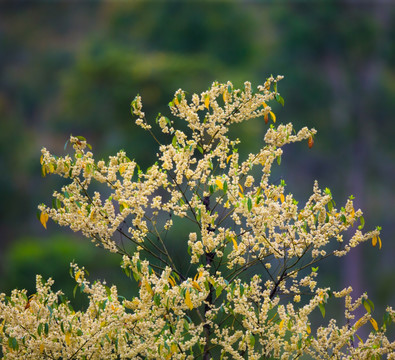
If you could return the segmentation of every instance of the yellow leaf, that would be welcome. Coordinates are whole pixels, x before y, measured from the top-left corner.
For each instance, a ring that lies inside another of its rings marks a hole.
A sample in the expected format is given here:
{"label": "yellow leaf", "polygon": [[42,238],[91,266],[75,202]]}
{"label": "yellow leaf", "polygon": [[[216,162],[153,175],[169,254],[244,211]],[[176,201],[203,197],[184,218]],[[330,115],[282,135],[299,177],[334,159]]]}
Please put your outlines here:
{"label": "yellow leaf", "polygon": [[122,164],[119,168],[119,173],[122,175],[124,172],[126,167],[125,164]]}
{"label": "yellow leaf", "polygon": [[173,288],[176,284],[174,278],[171,276],[169,276],[169,282]]}
{"label": "yellow leaf", "polygon": [[238,193],[241,198],[243,198],[245,196],[240,192]]}
{"label": "yellow leaf", "polygon": [[227,165],[229,162],[229,161],[233,155],[234,154],[232,154],[228,156],[226,160]]}
{"label": "yellow leaf", "polygon": [[270,324],[277,315],[277,313],[275,313],[273,317],[269,320],[268,319],[268,324]]}
{"label": "yellow leaf", "polygon": [[228,94],[226,88],[223,94],[223,100],[226,104],[227,100],[228,96],[227,97]]}
{"label": "yellow leaf", "polygon": [[376,319],[371,318],[369,319],[375,331],[378,331],[378,325],[376,321],[374,320]]}
{"label": "yellow leaf", "polygon": [[176,344],[174,343],[172,343],[171,348],[171,350],[170,348],[172,354],[176,353],[178,352],[178,348]]}
{"label": "yellow leaf", "polygon": [[275,123],[276,122],[276,118],[275,114],[271,111],[270,110],[270,114],[273,122]]}
{"label": "yellow leaf", "polygon": [[232,237],[233,245],[236,251],[237,249],[238,251],[238,245],[235,239]]}
{"label": "yellow leaf", "polygon": [[350,214],[351,217],[354,217],[355,215],[355,211],[353,207]]}
{"label": "yellow leaf", "polygon": [[311,327],[308,325],[307,324],[306,330],[307,334],[310,334],[311,332]]}
{"label": "yellow leaf", "polygon": [[282,330],[284,323],[284,319],[282,319],[279,325],[279,329]]}
{"label": "yellow leaf", "polygon": [[356,334],[355,334],[361,343],[362,344],[363,344],[363,340]]}
{"label": "yellow leaf", "polygon": [[71,343],[71,333],[69,332],[68,331],[65,335],[65,341],[67,345],[70,345]]}
{"label": "yellow leaf", "polygon": [[189,308],[191,310],[193,309],[193,305],[190,297],[190,293],[189,290],[186,290],[185,297],[185,303]]}
{"label": "yellow leaf", "polygon": [[78,280],[81,274],[81,270],[78,270],[76,274],[75,275],[75,281],[79,281]]}
{"label": "yellow leaf", "polygon": [[41,155],[40,160],[40,164],[43,165],[43,155]]}
{"label": "yellow leaf", "polygon": [[205,106],[208,110],[210,101],[209,95],[206,95],[204,103]]}
{"label": "yellow leaf", "polygon": [[145,287],[148,292],[149,292],[152,296],[154,292],[153,291],[149,283],[147,282],[149,281],[145,281]]}
{"label": "yellow leaf", "polygon": [[221,181],[220,181],[218,178],[215,182],[218,188],[222,190],[223,189],[223,185]]}
{"label": "yellow leaf", "polygon": [[374,236],[372,239],[372,245],[374,248],[377,244],[377,236]]}
{"label": "yellow leaf", "polygon": [[179,104],[179,102],[176,96],[173,101],[176,106],[180,105]]}
{"label": "yellow leaf", "polygon": [[193,280],[192,285],[196,290],[201,291],[202,291],[201,287],[199,285],[195,280],[194,282]]}
{"label": "yellow leaf", "polygon": [[238,184],[242,194],[244,191],[243,192],[243,187],[239,184]]}
{"label": "yellow leaf", "polygon": [[202,272],[200,271],[201,272],[197,272],[194,278],[195,281],[199,279],[200,279],[201,275],[202,277]]}
{"label": "yellow leaf", "polygon": [[266,108],[267,106],[268,105],[264,102],[262,102],[263,107]]}
{"label": "yellow leaf", "polygon": [[280,198],[282,204],[285,200],[285,198],[283,194],[282,195],[281,193]]}
{"label": "yellow leaf", "polygon": [[379,249],[381,249],[382,245],[381,239],[378,235]]}
{"label": "yellow leaf", "polygon": [[354,325],[355,329],[359,329],[359,328],[361,325],[362,318],[360,318]]}
{"label": "yellow leaf", "polygon": [[44,228],[47,229],[47,226],[46,225],[48,221],[49,217],[49,216],[46,212],[42,211],[44,212],[41,212],[40,217],[40,221]]}
{"label": "yellow leaf", "polygon": [[125,208],[125,209],[129,207],[125,202],[121,202],[118,204],[123,206],[123,208]]}
{"label": "yellow leaf", "polygon": [[90,220],[94,220],[95,218],[95,210],[93,209],[90,214]]}
{"label": "yellow leaf", "polygon": [[44,350],[44,345],[45,344],[41,343],[39,349],[40,353],[42,354]]}

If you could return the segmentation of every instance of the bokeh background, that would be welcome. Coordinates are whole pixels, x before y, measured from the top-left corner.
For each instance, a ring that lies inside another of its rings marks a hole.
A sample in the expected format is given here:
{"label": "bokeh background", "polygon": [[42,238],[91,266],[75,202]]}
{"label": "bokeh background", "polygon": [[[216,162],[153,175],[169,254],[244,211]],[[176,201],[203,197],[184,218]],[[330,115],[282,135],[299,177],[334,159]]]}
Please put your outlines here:
{"label": "bokeh background", "polygon": [[[378,309],[386,304],[395,305],[395,240],[395,130],[395,6],[390,2],[318,1],[283,1],[277,4],[255,1],[197,2],[160,1],[104,2],[1,2],[0,10],[0,292],[7,292],[16,287],[33,291],[36,272],[55,279],[55,288],[63,288],[71,298],[74,284],[68,273],[70,261],[75,260],[90,271],[92,278],[100,278],[119,285],[122,291],[130,293],[131,285],[118,269],[120,258],[96,248],[86,239],[50,222],[46,231],[36,218],[37,204],[51,204],[52,191],[61,187],[62,181],[52,175],[42,179],[39,162],[41,146],[60,156],[65,154],[64,145],[70,134],[86,137],[98,159],[107,157],[122,148],[145,169],[154,159],[156,147],[147,134],[135,126],[130,114],[130,102],[138,92],[142,95],[146,116],[154,120],[158,112],[169,115],[167,104],[180,86],[190,94],[206,90],[213,81],[231,81],[238,87],[247,79],[255,86],[263,83],[269,75],[285,75],[278,88],[285,101],[285,107],[276,106],[277,121],[285,123],[292,121],[297,129],[307,125],[318,130],[312,150],[305,144],[295,144],[286,149],[276,176],[285,179],[288,191],[293,192],[303,203],[311,193],[314,179],[318,180],[321,188],[330,187],[339,208],[352,193],[359,207],[364,211],[367,230],[381,225],[383,246],[381,251],[367,243],[354,250],[346,259],[329,260],[320,266],[324,284],[335,289],[351,283],[357,295],[366,289]],[[237,135],[246,141],[243,154],[259,149],[267,128],[263,121],[255,120],[236,129]]]}

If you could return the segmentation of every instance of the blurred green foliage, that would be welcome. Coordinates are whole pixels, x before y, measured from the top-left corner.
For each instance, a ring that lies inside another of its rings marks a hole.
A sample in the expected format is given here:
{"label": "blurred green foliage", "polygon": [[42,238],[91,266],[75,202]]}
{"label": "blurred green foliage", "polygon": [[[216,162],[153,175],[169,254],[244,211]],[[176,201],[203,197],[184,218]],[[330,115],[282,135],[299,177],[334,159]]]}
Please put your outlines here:
{"label": "blurred green foliage", "polygon": [[[363,264],[373,264],[358,269],[368,291],[378,293],[387,304],[393,295],[385,291],[386,280],[377,280],[377,271],[382,279],[391,278],[395,228],[393,219],[395,196],[392,188],[395,178],[394,124],[392,117],[395,110],[395,42],[395,11],[393,6],[378,3],[354,5],[339,1],[312,5],[308,3],[268,4],[257,2],[138,2],[124,3],[103,2],[76,4],[58,3],[2,4],[0,14],[0,44],[1,48],[0,107],[1,126],[0,137],[0,218],[2,275],[1,290],[31,286],[35,272],[54,277],[57,284],[66,290],[73,285],[68,278],[68,263],[72,257],[92,273],[102,275],[121,259],[105,261],[87,240],[76,241],[53,235],[65,231],[52,224],[46,232],[35,218],[37,203],[51,203],[51,192],[63,183],[58,178],[40,178],[39,156],[42,145],[60,155],[64,154],[64,145],[70,134],[85,136],[92,145],[96,158],[107,157],[122,148],[145,169],[153,161],[157,147],[147,134],[133,125],[129,107],[136,93],[141,94],[147,118],[154,120],[158,112],[169,115],[167,104],[180,86],[190,94],[205,90],[214,80],[231,81],[238,87],[247,79],[257,86],[272,73],[286,75],[279,87],[286,106],[274,108],[279,122],[293,122],[297,128],[305,125],[317,128],[318,132],[313,150],[299,145],[284,154],[281,166],[273,176],[274,182],[283,176],[293,193],[303,201],[311,191],[313,179],[318,179],[323,187],[329,186],[340,204],[350,193],[355,195],[366,214],[366,227],[383,226],[384,251],[380,253],[370,247],[359,254]],[[240,153],[245,154],[259,148],[266,128],[263,121],[249,123],[231,130],[248,145]],[[350,280],[346,269],[344,277]]]}
{"label": "blurred green foliage", "polygon": [[54,289],[63,291],[74,307],[79,308],[87,304],[86,296],[82,296],[78,290],[73,298],[73,291],[76,284],[74,279],[69,274],[70,265],[71,261],[85,266],[90,275],[89,281],[106,280],[109,285],[116,283],[122,293],[130,296],[136,291],[137,285],[119,271],[120,257],[98,248],[78,237],[62,234],[64,235],[54,235],[46,239],[31,237],[23,237],[9,247],[3,255],[3,260],[1,266],[3,276],[0,281],[1,290],[9,293],[13,288],[26,289],[29,294],[35,292],[35,274],[41,274],[44,279],[51,278],[55,280]]}

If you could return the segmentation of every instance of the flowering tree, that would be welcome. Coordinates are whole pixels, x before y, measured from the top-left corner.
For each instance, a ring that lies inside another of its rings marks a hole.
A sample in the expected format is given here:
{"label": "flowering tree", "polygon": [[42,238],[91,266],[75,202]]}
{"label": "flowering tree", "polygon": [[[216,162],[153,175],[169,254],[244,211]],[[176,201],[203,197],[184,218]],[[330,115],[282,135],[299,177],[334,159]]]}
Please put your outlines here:
{"label": "flowering tree", "polygon": [[[95,161],[90,146],[83,137],[70,137],[75,152],[73,156],[57,157],[44,148],[41,159],[43,176],[53,172],[71,181],[59,191],[55,191],[52,209],[40,204],[40,220],[45,228],[49,218],[59,224],[81,232],[98,246],[123,256],[122,269],[140,288],[135,297],[127,299],[119,295],[115,286],[109,287],[103,282],[90,283],[83,267],[71,263],[71,273],[80,288],[90,299],[86,311],[74,311],[61,292],[51,291],[52,280],[45,281],[37,275],[37,292],[29,296],[26,291],[14,290],[10,296],[0,295],[0,335],[4,359],[38,358],[68,359],[295,359],[304,355],[318,359],[394,359],[395,342],[390,342],[385,335],[386,328],[395,318],[395,311],[389,307],[380,326],[372,316],[373,304],[365,294],[353,301],[350,287],[337,292],[318,286],[318,262],[330,256],[344,256],[354,247],[368,240],[381,248],[380,228],[364,233],[362,211],[354,209],[352,197],[338,210],[329,189],[321,190],[315,181],[312,195],[302,207],[286,189],[285,183],[274,184],[269,181],[273,162],[280,163],[283,145],[307,139],[309,147],[313,147],[314,129],[294,130],[292,124],[270,126],[266,133],[262,149],[241,160],[237,148],[240,140],[228,138],[229,125],[260,117],[276,122],[276,117],[268,103],[273,100],[284,103],[276,88],[281,77],[271,77],[254,92],[247,81],[242,89],[235,89],[231,83],[214,83],[208,91],[193,95],[189,103],[183,90],[178,90],[169,105],[173,116],[185,120],[187,128],[182,132],[173,120],[159,114],[155,122],[170,141],[163,145],[146,119],[139,95],[131,103],[132,113],[138,116],[136,123],[151,134],[159,144],[158,161],[144,172],[121,151],[107,161]],[[166,234],[177,222],[178,217],[190,221],[189,232],[178,240],[188,245],[183,266],[174,261],[175,250],[169,247]],[[331,298],[343,298],[345,305],[344,318],[339,325],[333,318],[318,327],[311,326],[311,314],[317,310],[325,318],[325,305]],[[361,339],[355,332],[365,324],[371,332],[367,338]],[[367,313],[356,320],[352,311],[363,305]],[[343,233],[355,225],[354,235],[349,238]],[[99,194],[96,183],[104,184],[108,189]]]}

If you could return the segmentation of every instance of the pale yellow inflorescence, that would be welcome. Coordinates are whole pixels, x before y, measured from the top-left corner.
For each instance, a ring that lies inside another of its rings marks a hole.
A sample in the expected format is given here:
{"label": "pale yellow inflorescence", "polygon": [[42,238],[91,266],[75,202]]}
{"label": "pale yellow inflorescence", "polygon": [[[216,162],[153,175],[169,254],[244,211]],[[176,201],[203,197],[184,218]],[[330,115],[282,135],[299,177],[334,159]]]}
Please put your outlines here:
{"label": "pale yellow inflorescence", "polygon": [[[355,210],[351,196],[340,210],[336,208],[329,189],[321,190],[315,181],[311,198],[301,207],[291,194],[285,192],[285,183],[269,183],[273,163],[281,160],[284,145],[312,138],[317,131],[305,127],[296,132],[292,124],[270,126],[265,135],[263,149],[241,161],[237,148],[240,140],[228,138],[229,125],[256,118],[277,120],[268,101],[284,102],[277,91],[277,83],[282,77],[270,78],[254,92],[250,83],[246,82],[243,89],[235,89],[232,83],[213,83],[210,89],[199,95],[193,94],[189,103],[183,90],[179,89],[170,105],[172,115],[186,121],[186,130],[177,129],[175,121],[161,115],[156,118],[160,131],[172,140],[165,144],[158,140],[145,116],[139,95],[131,104],[132,111],[137,117],[136,124],[149,132],[159,144],[158,161],[144,172],[121,151],[107,161],[95,161],[86,140],[81,137],[70,137],[75,156],[55,157],[44,147],[41,160],[43,174],[55,173],[71,181],[54,194],[54,208],[40,205],[40,219],[45,227],[49,217],[58,224],[81,232],[98,246],[123,255],[122,269],[139,283],[139,292],[134,298],[126,299],[118,295],[116,287],[101,282],[89,283],[84,268],[71,264],[72,274],[79,287],[89,298],[89,307],[84,311],[74,312],[61,293],[51,291],[52,279],[45,282],[37,276],[37,292],[28,298],[26,291],[14,290],[10,297],[0,294],[0,337],[4,359],[38,358],[103,359],[194,359],[205,356],[224,359],[259,359],[266,358],[293,359],[304,354],[316,359],[377,359],[384,355],[393,360],[395,344],[385,337],[386,323],[379,328],[371,313],[372,305],[365,294],[353,302],[350,288],[332,294],[337,298],[345,298],[345,323],[339,326],[333,318],[325,325],[312,330],[309,316],[318,308],[325,315],[325,305],[332,293],[330,288],[318,288],[318,262],[331,255],[342,256],[361,243],[371,239],[374,245],[379,241],[379,229],[364,233],[362,211]],[[179,217],[191,222],[190,232],[181,239],[188,247],[190,270],[185,272],[175,262],[165,236],[177,223]],[[365,341],[354,339],[357,329],[370,322],[374,329]],[[107,186],[106,197],[90,188],[92,181]],[[362,304],[368,312],[356,321],[353,313]],[[121,237],[130,241],[133,247],[129,251],[117,241]],[[353,227],[357,228],[351,239],[346,240],[342,233]],[[395,319],[395,311],[387,308],[387,322]],[[249,270],[255,273],[249,278],[242,275]],[[327,245],[337,243],[336,249]]]}

